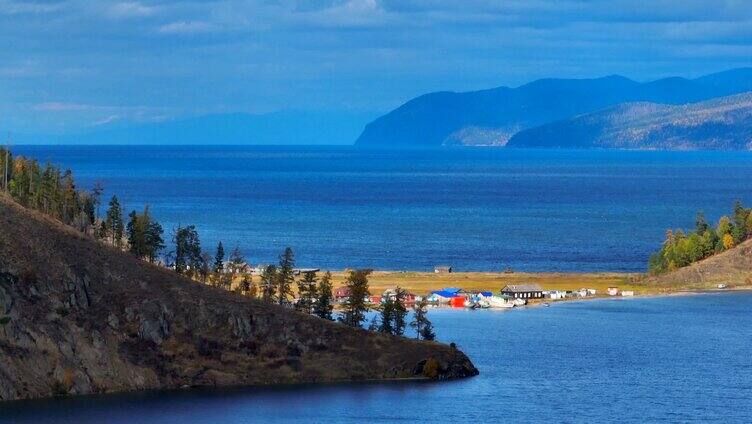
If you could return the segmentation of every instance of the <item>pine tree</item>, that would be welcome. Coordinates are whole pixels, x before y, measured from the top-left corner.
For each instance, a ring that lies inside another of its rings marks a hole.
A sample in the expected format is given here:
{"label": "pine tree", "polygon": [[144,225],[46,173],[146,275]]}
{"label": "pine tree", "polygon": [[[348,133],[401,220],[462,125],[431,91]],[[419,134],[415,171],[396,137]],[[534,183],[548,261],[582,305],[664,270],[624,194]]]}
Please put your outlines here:
{"label": "pine tree", "polygon": [[304,273],[304,275],[302,279],[298,281],[298,285],[299,299],[296,305],[296,309],[309,313],[312,311],[317,294],[317,280],[315,271],[309,271]]}
{"label": "pine tree", "polygon": [[410,325],[416,332],[416,338],[422,338],[425,340],[434,340],[435,338],[431,321],[427,317],[427,301],[423,299],[415,305],[414,312],[414,318]]}
{"label": "pine tree", "polygon": [[264,270],[261,276],[260,287],[262,298],[265,302],[273,303],[276,302],[277,284],[277,271],[275,265],[268,265]]}
{"label": "pine tree", "polygon": [[110,238],[110,242],[117,246],[121,246],[124,233],[124,226],[121,206],[116,196],[113,195],[109,203],[109,207],[106,213],[105,223],[109,238]]}
{"label": "pine tree", "polygon": [[221,240],[217,246],[214,260],[213,269],[213,273],[219,274],[224,268],[224,250]]}
{"label": "pine tree", "polygon": [[368,284],[368,276],[372,270],[354,270],[350,271],[345,281],[346,286],[349,290],[349,295],[344,305],[344,310],[339,319],[340,322],[352,327],[361,327],[368,309],[365,299],[370,295]]}
{"label": "pine tree", "polygon": [[386,296],[382,301],[381,305],[380,318],[379,332],[389,334],[394,334],[394,326],[393,328],[394,321],[395,305],[394,307],[395,300],[390,296]]}
{"label": "pine tree", "polygon": [[202,254],[200,246],[200,242],[198,233],[193,225],[185,227],[177,227],[173,240],[175,244],[175,270],[180,274],[186,274],[193,275],[200,271],[203,261],[201,256]]}
{"label": "pine tree", "polygon": [[405,299],[407,294],[406,291],[399,287],[396,287],[393,305],[393,335],[403,336],[406,325],[406,321],[407,311],[404,305]]}
{"label": "pine tree", "polygon": [[331,274],[328,270],[320,280],[318,286],[316,300],[314,306],[314,314],[322,319],[333,320],[332,313],[333,307],[332,303],[333,299],[331,278]]}
{"label": "pine tree", "polygon": [[289,299],[292,295],[292,285],[294,282],[294,276],[293,272],[294,264],[294,256],[291,248],[287,247],[283,253],[279,258],[279,266],[277,272],[277,300],[280,305],[288,303]]}

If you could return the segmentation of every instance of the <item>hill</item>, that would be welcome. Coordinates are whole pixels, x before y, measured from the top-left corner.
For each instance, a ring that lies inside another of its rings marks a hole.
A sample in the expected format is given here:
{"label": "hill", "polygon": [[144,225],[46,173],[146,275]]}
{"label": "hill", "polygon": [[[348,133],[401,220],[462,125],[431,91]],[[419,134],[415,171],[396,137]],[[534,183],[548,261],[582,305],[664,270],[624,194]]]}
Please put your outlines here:
{"label": "hill", "polygon": [[676,106],[651,103],[627,103],[522,131],[514,135],[508,142],[508,147],[605,148],[672,150],[752,150],[752,92],[742,94],[718,98],[706,101]]}
{"label": "hill", "polygon": [[639,101],[672,104],[683,104],[752,90],[752,68],[743,68],[692,79],[673,77],[645,83],[640,83],[621,76],[613,76],[591,79],[543,79],[515,88],[501,87],[485,90],[461,93],[449,92],[437,92],[420,96],[369,123],[356,141],[356,145],[434,146],[450,144],[473,145],[505,145],[512,136],[521,130],[601,109],[621,103]]}
{"label": "hill", "polygon": [[733,248],[687,266],[665,274],[646,278],[643,282],[651,286],[681,286],[682,289],[691,290],[713,289],[718,284],[727,284],[730,288],[737,287],[752,287],[752,238]]}
{"label": "hill", "polygon": [[98,242],[43,215],[25,209],[0,194],[0,400],[150,389],[169,389],[198,386],[218,386],[411,378],[424,378],[427,360],[438,365],[438,379],[458,378],[478,374],[464,353],[445,345],[367,332],[196,283],[158,266],[149,264]]}

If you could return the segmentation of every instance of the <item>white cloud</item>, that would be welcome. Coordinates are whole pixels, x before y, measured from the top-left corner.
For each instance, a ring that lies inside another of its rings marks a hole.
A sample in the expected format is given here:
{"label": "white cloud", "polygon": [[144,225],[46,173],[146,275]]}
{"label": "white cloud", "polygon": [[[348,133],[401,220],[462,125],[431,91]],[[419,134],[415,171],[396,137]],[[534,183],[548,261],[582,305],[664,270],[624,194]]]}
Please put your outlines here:
{"label": "white cloud", "polygon": [[114,18],[128,18],[148,16],[153,14],[155,9],[153,7],[147,6],[137,2],[121,2],[112,5],[106,10],[107,15]]}
{"label": "white cloud", "polygon": [[178,21],[160,26],[157,31],[164,34],[190,34],[210,32],[214,29],[212,25],[206,22],[198,21]]}
{"label": "white cloud", "polygon": [[63,5],[62,3],[50,4],[27,2],[20,2],[9,0],[0,0],[0,14],[10,15],[25,14],[37,14],[54,12],[61,9]]}

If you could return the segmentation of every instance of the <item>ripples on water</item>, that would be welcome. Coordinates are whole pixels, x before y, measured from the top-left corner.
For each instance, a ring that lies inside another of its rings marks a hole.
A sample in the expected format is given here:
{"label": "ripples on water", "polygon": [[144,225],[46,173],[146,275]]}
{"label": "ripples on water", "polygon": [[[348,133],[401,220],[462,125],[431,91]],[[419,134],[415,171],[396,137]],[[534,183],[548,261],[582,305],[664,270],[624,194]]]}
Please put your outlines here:
{"label": "ripples on water", "polygon": [[195,391],[99,396],[43,401],[10,403],[0,406],[0,423],[218,423],[282,422],[311,423],[426,421],[437,423],[498,422],[752,422],[752,292],[657,298],[605,300],[559,303],[551,307],[503,311],[430,310],[441,341],[457,343],[470,357],[482,373],[476,378],[437,384],[421,383],[365,384],[233,390]]}
{"label": "ripples on water", "polygon": [[294,248],[300,265],[329,268],[364,267],[383,269],[428,270],[439,264],[451,264],[462,270],[499,270],[508,266],[526,271],[644,271],[649,253],[661,243],[666,227],[692,227],[696,210],[703,210],[711,221],[730,210],[734,198],[752,203],[752,152],[656,152],[525,150],[489,148],[457,148],[409,150],[356,149],[351,147],[96,147],[18,147],[14,150],[71,167],[85,187],[100,179],[111,194],[116,192],[128,208],[141,208],[146,202],[168,230],[185,223],[198,225],[205,248],[211,251],[219,239],[227,246],[239,245],[253,263],[273,261],[286,245]]}

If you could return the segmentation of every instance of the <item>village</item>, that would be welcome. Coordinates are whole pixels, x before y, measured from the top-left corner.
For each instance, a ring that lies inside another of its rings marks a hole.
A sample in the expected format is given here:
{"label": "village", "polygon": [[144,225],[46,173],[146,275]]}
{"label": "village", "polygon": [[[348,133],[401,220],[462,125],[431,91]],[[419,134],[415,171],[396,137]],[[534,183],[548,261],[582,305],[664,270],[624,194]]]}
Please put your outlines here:
{"label": "village", "polygon": [[[630,283],[632,276],[625,274],[542,274],[516,273],[507,268],[498,273],[455,272],[452,266],[436,266],[431,273],[376,271],[371,275],[371,294],[363,301],[373,308],[377,308],[388,300],[395,300],[398,288],[405,291],[402,301],[406,307],[411,307],[424,300],[432,307],[440,307],[478,309],[508,309],[530,305],[548,306],[553,302],[611,297],[635,297],[636,291]],[[333,291],[334,308],[338,308],[347,303],[350,294],[347,286],[337,284]],[[295,276],[321,272],[320,268],[294,268]],[[462,280],[468,281],[465,287],[458,285],[431,287],[428,283],[456,283]],[[247,267],[251,275],[260,276],[267,265],[259,265],[253,268]],[[346,271],[332,273],[336,284]],[[569,282],[572,278],[581,280],[583,287],[571,287],[575,282]],[[627,283],[623,289],[616,283],[620,281]],[[496,285],[488,280],[499,281]],[[567,282],[564,287],[560,287],[563,282]]]}

